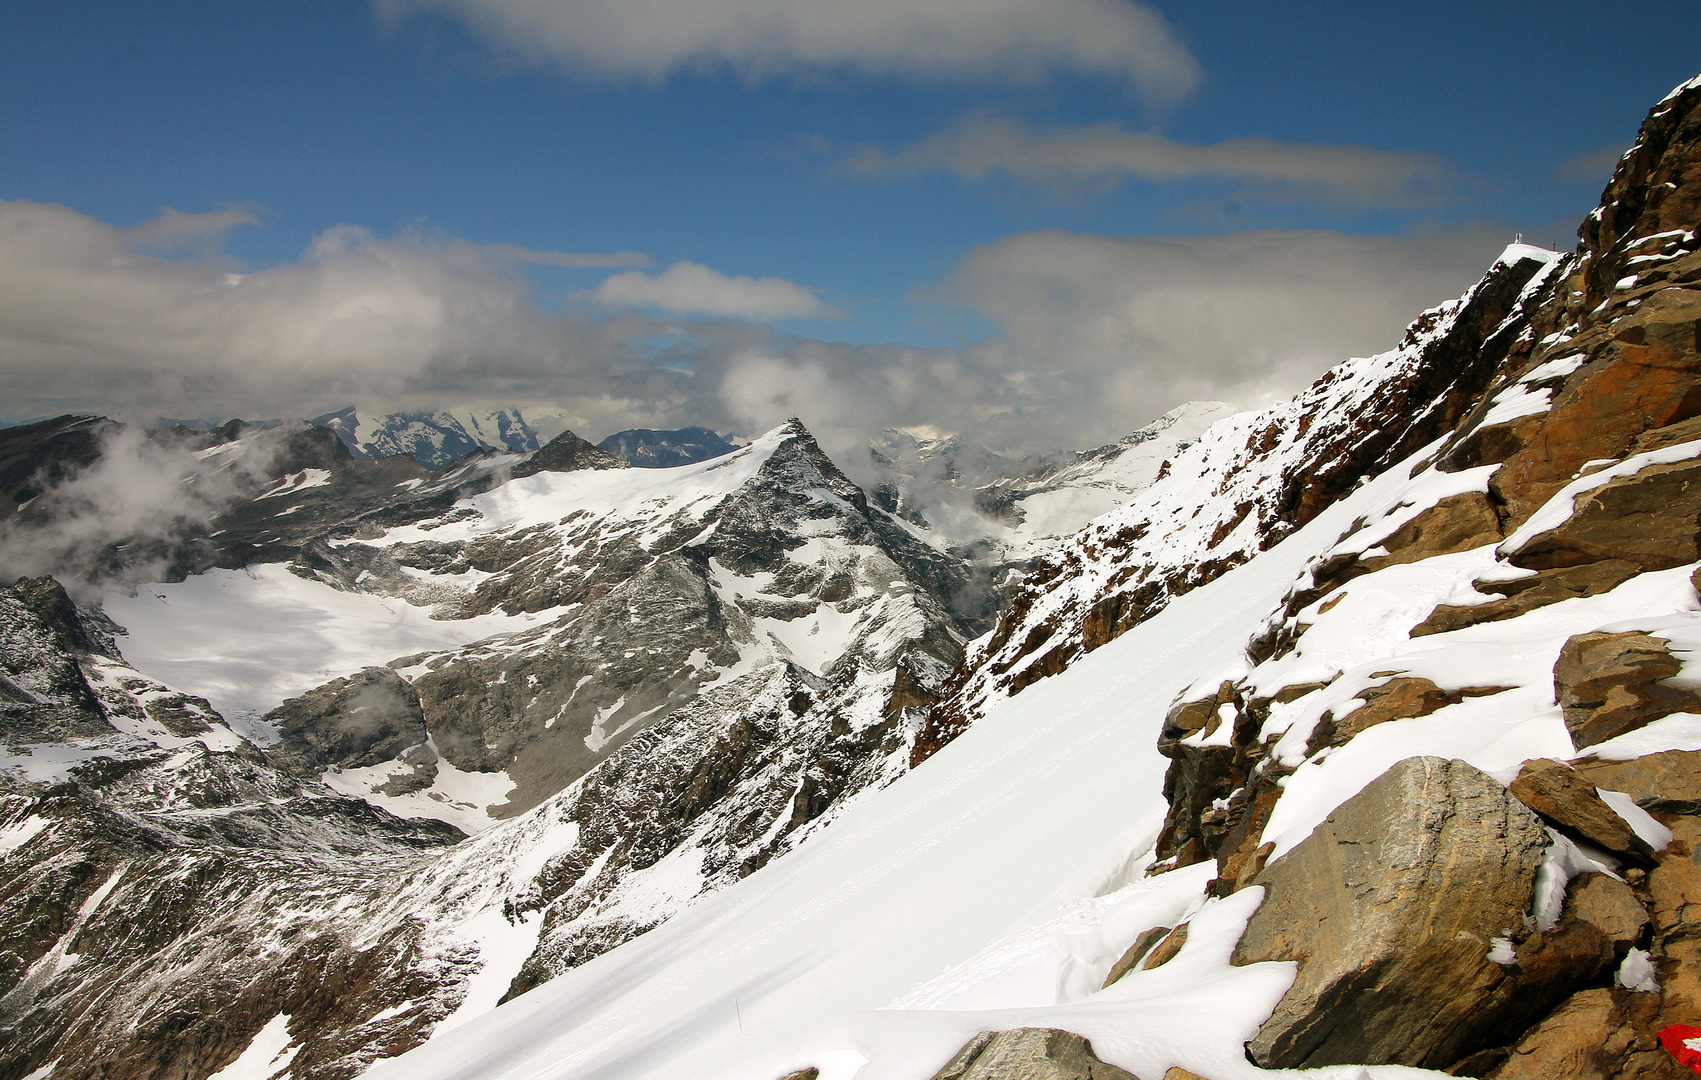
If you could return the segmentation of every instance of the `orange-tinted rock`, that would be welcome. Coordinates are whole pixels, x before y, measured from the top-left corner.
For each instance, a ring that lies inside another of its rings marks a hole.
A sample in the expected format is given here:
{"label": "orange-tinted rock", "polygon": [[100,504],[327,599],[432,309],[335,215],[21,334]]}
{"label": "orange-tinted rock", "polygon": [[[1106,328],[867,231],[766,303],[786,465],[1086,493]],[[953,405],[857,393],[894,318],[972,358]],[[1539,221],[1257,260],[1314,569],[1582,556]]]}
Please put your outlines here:
{"label": "orange-tinted rock", "polygon": [[1511,793],[1527,806],[1561,829],[1627,859],[1652,866],[1655,853],[1597,793],[1595,786],[1569,765],[1549,759],[1536,759],[1526,763],[1510,787]]}
{"label": "orange-tinted rock", "polygon": [[1147,930],[1140,934],[1109,971],[1101,987],[1108,987],[1119,980],[1135,968],[1153,946],[1168,935],[1173,927],[1159,926]]}
{"label": "orange-tinted rock", "polygon": [[1626,761],[1607,761],[1584,759],[1573,764],[1595,787],[1626,793],[1643,809],[1658,812],[1690,815],[1701,814],[1701,751],[1673,751],[1652,754]]}
{"label": "orange-tinted rock", "polygon": [[1612,559],[1626,561],[1641,570],[1667,569],[1701,560],[1701,540],[1698,536],[1698,522],[1701,518],[1701,459],[1673,463],[1649,465],[1631,476],[1618,477],[1574,497],[1572,513],[1566,521],[1529,539],[1506,558],[1514,565],[1537,570],[1578,565]]}
{"label": "orange-tinted rock", "polygon": [[1340,719],[1327,719],[1319,724],[1308,743],[1308,755],[1326,746],[1342,746],[1367,728],[1389,721],[1426,716],[1446,706],[1457,703],[1467,697],[1486,696],[1503,691],[1505,687],[1476,687],[1453,691],[1443,690],[1432,681],[1421,677],[1395,677],[1380,685],[1365,690],[1358,698],[1365,703]]}
{"label": "orange-tinted rock", "polygon": [[1701,711],[1701,694],[1660,683],[1678,674],[1683,665],[1668,649],[1664,640],[1639,632],[1610,633],[1594,632],[1571,636],[1562,647],[1554,669],[1556,698],[1564,711],[1566,725],[1579,750],[1636,729],[1674,712]]}
{"label": "orange-tinted rock", "polygon": [[1622,560],[1610,559],[1576,566],[1544,570],[1531,577],[1507,581],[1474,583],[1479,592],[1501,594],[1501,598],[1477,605],[1462,606],[1440,605],[1410,633],[1414,637],[1453,631],[1468,626],[1514,618],[1550,604],[1609,591],[1640,572],[1640,568]]}
{"label": "orange-tinted rock", "polygon": [[1388,555],[1367,557],[1361,561],[1372,570],[1392,565],[1414,562],[1440,555],[1466,551],[1502,540],[1499,515],[1487,496],[1479,492],[1467,492],[1444,498],[1420,513],[1385,539],[1379,546],[1387,550]]}
{"label": "orange-tinted rock", "polygon": [[1679,1067],[1668,1073],[1626,1072],[1632,1057],[1647,1059],[1638,1063],[1659,1068],[1652,1037],[1637,1029],[1652,1023],[1650,1014],[1659,1001],[1655,995],[1599,988],[1581,991],[1567,1000],[1521,1039],[1501,1067],[1487,1074],[1492,1080],[1617,1080],[1632,1074],[1641,1077],[1694,1075]]}
{"label": "orange-tinted rock", "polygon": [[1177,955],[1185,944],[1188,936],[1188,924],[1184,923],[1175,928],[1157,944],[1141,965],[1143,970],[1152,970],[1168,962]]}

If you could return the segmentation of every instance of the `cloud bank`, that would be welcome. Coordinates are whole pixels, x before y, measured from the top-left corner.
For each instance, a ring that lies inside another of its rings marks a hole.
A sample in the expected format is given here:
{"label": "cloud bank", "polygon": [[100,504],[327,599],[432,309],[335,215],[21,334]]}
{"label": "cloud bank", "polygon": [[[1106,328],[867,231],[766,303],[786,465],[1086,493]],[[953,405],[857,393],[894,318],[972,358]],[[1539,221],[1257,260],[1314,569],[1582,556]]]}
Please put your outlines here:
{"label": "cloud bank", "polygon": [[676,71],[728,69],[753,78],[834,69],[925,79],[1036,79],[1052,71],[1087,73],[1126,81],[1154,99],[1174,99],[1190,91],[1201,77],[1198,64],[1155,9],[1135,0],[375,0],[379,12],[392,19],[425,11],[455,15],[495,44],[532,59],[548,61],[579,74],[658,79]]}
{"label": "cloud bank", "polygon": [[378,411],[429,406],[519,405],[546,435],[566,425],[593,439],[626,427],[702,426],[751,434],[800,414],[847,468],[856,468],[868,435],[890,425],[968,431],[998,449],[1081,447],[1111,440],[1188,399],[1212,398],[1250,405],[1297,390],[1334,362],[1393,346],[1412,317],[1475,282],[1510,236],[1480,226],[1399,237],[1361,237],[1323,231],[1243,231],[1217,235],[1114,237],[1052,230],[1020,233],[974,249],[942,281],[914,295],[915,303],[970,311],[997,329],[982,340],[951,348],[851,344],[783,335],[750,319],[821,312],[816,294],[779,279],[735,278],[686,262],[656,273],[616,272],[597,290],[607,300],[700,315],[664,317],[616,308],[545,309],[509,251],[409,233],[387,238],[349,225],[323,231],[298,261],[236,275],[216,256],[168,257],[143,250],[168,235],[185,244],[243,222],[236,215],[168,215],[134,229],[116,228],[61,205],[0,202],[0,395],[13,419],[87,409],[141,422],[158,415],[312,416],[350,403]]}
{"label": "cloud bank", "polygon": [[820,300],[813,290],[776,277],[729,276],[704,265],[681,260],[655,275],[634,271],[613,275],[587,294],[589,298],[605,305],[617,307],[653,307],[672,313],[772,320],[787,318],[833,318],[842,313]]}
{"label": "cloud bank", "polygon": [[1198,179],[1218,179],[1247,182],[1255,195],[1274,201],[1309,202],[1353,207],[1409,207],[1431,204],[1445,197],[1455,182],[1452,170],[1435,155],[1377,150],[1368,147],[1283,143],[1263,138],[1245,138],[1204,145],[1177,142],[1156,131],[1128,131],[1113,123],[1039,131],[1009,120],[979,117],[893,152],[867,146],[844,164],[849,171],[868,176],[899,175],[943,170],[970,182],[1004,174],[1021,182],[1042,185],[1109,185],[1128,179],[1159,182]]}

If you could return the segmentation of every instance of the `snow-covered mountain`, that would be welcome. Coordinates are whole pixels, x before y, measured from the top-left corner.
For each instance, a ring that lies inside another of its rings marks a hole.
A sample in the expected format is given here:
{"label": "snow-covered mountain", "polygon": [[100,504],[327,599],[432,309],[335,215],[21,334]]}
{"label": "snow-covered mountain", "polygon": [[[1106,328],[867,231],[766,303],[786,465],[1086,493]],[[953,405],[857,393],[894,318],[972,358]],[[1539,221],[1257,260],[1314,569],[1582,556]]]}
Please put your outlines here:
{"label": "snow-covered mountain", "polygon": [[700,427],[689,427],[675,430],[629,429],[614,433],[598,443],[598,447],[640,468],[667,468],[695,463],[731,453],[744,445],[744,441]]}
{"label": "snow-covered mountain", "polygon": [[888,429],[873,441],[870,451],[878,479],[872,491],[878,503],[924,530],[939,546],[958,548],[981,560],[1019,564],[1057,545],[1091,520],[1116,507],[1155,481],[1164,463],[1196,440],[1211,424],[1237,410],[1222,402],[1189,402],[1111,444],[1079,452],[1007,456],[958,435],[943,435],[927,429]]}
{"label": "snow-covered mountain", "polygon": [[[1302,1066],[1324,1080],[1433,1076],[1665,1078],[1681,1074],[1658,1038],[1701,1008],[1701,672],[1701,477],[1701,78],[1656,106],[1569,256],[1515,244],[1464,297],[1422,314],[1390,352],[1341,364],[1296,398],[1256,412],[1177,418],[1159,434],[1017,475],[961,443],[916,453],[893,472],[969,493],[1002,483],[1033,528],[1033,569],[990,621],[974,563],[937,539],[941,524],[900,491],[864,497],[794,422],[732,454],[674,469],[639,470],[567,433],[531,454],[486,451],[434,472],[403,456],[359,461],[324,429],[213,432],[182,444],[197,487],[224,477],[235,501],[156,544],[174,582],[108,591],[104,617],[39,577],[0,590],[0,1031],[0,1077],[563,1078],[741,1080],[1247,1080]],[[63,418],[0,441],[14,530],[50,526],[67,490],[121,444],[110,422]],[[1038,542],[1051,525],[1098,496],[1117,502],[1075,534]]]}
{"label": "snow-covered mountain", "polygon": [[354,406],[313,418],[311,422],[334,431],[356,458],[376,458],[405,453],[429,468],[441,468],[471,453],[488,450],[527,452],[539,449],[539,437],[516,407],[491,410],[418,410],[397,412],[363,419]]}

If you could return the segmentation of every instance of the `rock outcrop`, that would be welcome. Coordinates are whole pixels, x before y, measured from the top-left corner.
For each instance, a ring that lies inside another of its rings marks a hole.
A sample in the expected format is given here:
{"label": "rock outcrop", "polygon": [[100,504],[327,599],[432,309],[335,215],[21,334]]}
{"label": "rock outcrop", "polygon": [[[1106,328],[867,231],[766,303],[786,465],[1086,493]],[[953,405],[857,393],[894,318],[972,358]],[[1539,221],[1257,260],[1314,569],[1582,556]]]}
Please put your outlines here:
{"label": "rock outcrop", "polygon": [[1445,1066],[1476,1050],[1504,1025],[1510,1008],[1527,1008],[1529,991],[1510,993],[1504,969],[1490,957],[1495,939],[1521,933],[1547,837],[1538,819],[1492,779],[1462,762],[1414,757],[1394,767],[1337,810],[1305,840],[1255,878],[1267,893],[1234,954],[1237,965],[1270,960],[1298,961],[1297,979],[1248,1048],[1255,1061],[1267,1068],[1297,1068],[1346,1063],[1385,1062],[1427,1067]]}

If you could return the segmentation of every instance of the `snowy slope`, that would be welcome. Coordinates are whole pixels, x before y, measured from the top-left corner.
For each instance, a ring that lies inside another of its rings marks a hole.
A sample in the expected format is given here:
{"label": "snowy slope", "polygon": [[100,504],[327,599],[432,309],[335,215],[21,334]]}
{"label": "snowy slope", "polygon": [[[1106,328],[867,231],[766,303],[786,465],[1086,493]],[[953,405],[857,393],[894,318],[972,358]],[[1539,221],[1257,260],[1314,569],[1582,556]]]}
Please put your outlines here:
{"label": "snowy slope", "polygon": [[[1214,1080],[1268,1075],[1246,1056],[1297,971],[1292,963],[1230,964],[1230,954],[1264,895],[1226,873],[1235,853],[1211,848],[1208,815],[1256,815],[1247,791],[1269,792],[1272,810],[1244,838],[1277,869],[1328,816],[1396,762],[1422,754],[1462,761],[1507,784],[1532,758],[1571,763],[1579,771],[1669,751],[1701,751],[1700,84],[1687,84],[1655,110],[1572,256],[1509,248],[1479,287],[1424,316],[1399,349],[1347,363],[1294,401],[1217,423],[1161,480],[1065,543],[997,630],[970,647],[954,702],[963,725],[920,768],[865,794],[830,829],[659,928],[368,1074],[376,1078],[776,1078],[814,1068],[823,1080],[924,1080],[978,1031],[1053,1026],[1090,1037],[1094,1052],[1146,1079],[1177,1065]],[[1552,1054],[1571,1046],[1563,1023],[1584,1025],[1578,1055],[1694,1015],[1690,955],[1698,927],[1659,896],[1693,882],[1694,809],[1668,808],[1659,818],[1627,796],[1600,789],[1612,815],[1658,858],[1652,897],[1618,886],[1661,927],[1636,970],[1561,985],[1648,1015],[1594,1029],[1576,1011],[1554,1030],[1521,1028],[1495,1035]],[[1568,880],[1645,881],[1571,825],[1550,827],[1523,921],[1468,959],[1515,972],[1530,946],[1573,916]],[[1191,929],[1179,954],[1100,989],[1110,965],[1143,929],[1186,921]],[[1675,666],[1569,676],[1561,657],[1600,639]],[[1432,687],[1424,706],[1350,723],[1400,681]],[[1178,798],[1215,748],[1236,753],[1203,807]],[[1612,680],[1642,712],[1566,695],[1573,678]],[[1444,1075],[1400,1066],[1342,1065],[1306,1071],[1326,1079]],[[1624,1075],[1669,1075],[1669,1059]]]}
{"label": "snowy slope", "polygon": [[1157,737],[1172,697],[1240,659],[1246,630],[1277,605],[1297,574],[1357,515],[1349,501],[1257,561],[1195,592],[1054,679],[1000,705],[923,768],[868,796],[804,847],[641,939],[560,978],[448,1036],[372,1071],[370,1077],[695,1077],[710,1080],[773,1076],[814,1065],[826,1080],[911,1080],[928,1075],[977,1030],[1024,1025],[1057,1026],[1087,1034],[1103,1058],[1151,1077],[1180,1062],[1225,1079],[1251,1073],[1240,1048],[1287,984],[1280,966],[1226,970],[1226,957],[1249,910],[1246,895],[1212,903],[1215,933],[1183,953],[1186,963],[1091,994],[1132,934],[1200,904],[1206,874],[1144,880],[1140,875],[1165,810]]}

